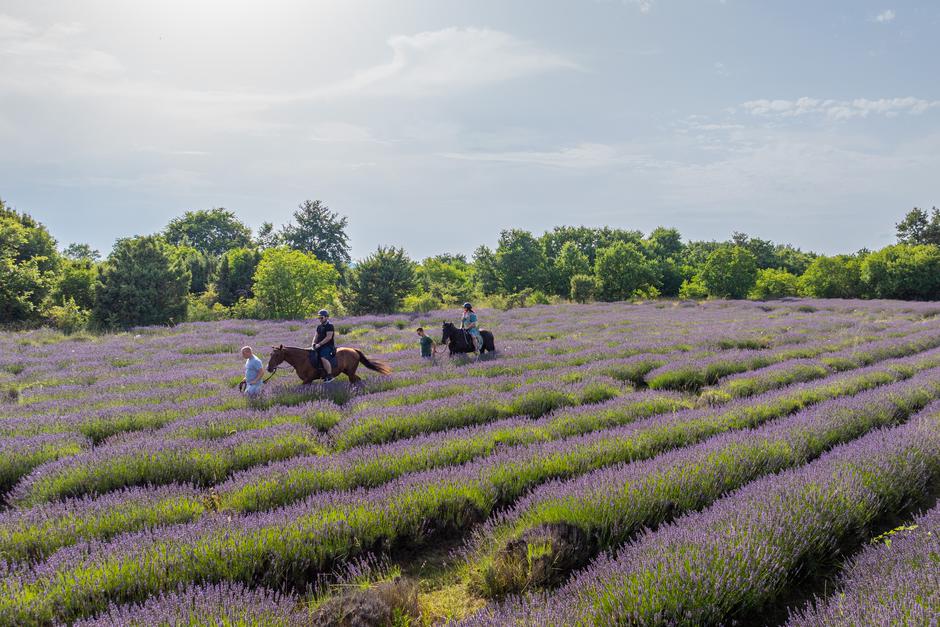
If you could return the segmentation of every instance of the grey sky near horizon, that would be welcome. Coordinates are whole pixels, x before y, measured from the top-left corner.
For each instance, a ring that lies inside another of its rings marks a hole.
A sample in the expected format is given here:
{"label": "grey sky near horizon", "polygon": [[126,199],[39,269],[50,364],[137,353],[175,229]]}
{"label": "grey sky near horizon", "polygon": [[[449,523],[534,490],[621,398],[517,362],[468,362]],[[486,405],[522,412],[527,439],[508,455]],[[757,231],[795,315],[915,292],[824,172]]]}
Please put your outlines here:
{"label": "grey sky near horizon", "polygon": [[0,0],[0,199],[46,223],[60,243],[88,242],[106,254],[117,237],[156,232],[184,210],[225,206],[255,229],[265,220],[283,224],[302,200],[318,198],[348,218],[354,259],[382,245],[403,246],[413,258],[495,244],[501,228],[521,227],[539,233],[559,224],[607,225],[648,231],[659,225],[676,226],[686,239],[726,239],[734,230],[828,254],[880,247],[894,241],[894,225],[911,207],[940,205],[940,75],[940,2],[677,0],[383,0],[229,2],[221,0],[165,0],[161,2]]}

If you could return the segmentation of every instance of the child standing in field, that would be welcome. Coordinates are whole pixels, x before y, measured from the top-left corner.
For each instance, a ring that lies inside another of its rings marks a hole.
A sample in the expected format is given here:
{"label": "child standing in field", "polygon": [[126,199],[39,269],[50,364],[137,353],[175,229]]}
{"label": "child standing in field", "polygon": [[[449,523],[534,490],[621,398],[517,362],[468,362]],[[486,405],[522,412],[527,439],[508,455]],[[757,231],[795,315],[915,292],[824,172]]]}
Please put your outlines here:
{"label": "child standing in field", "polygon": [[421,355],[424,358],[431,358],[436,351],[434,341],[430,336],[426,335],[425,331],[421,326],[415,330],[420,339]]}

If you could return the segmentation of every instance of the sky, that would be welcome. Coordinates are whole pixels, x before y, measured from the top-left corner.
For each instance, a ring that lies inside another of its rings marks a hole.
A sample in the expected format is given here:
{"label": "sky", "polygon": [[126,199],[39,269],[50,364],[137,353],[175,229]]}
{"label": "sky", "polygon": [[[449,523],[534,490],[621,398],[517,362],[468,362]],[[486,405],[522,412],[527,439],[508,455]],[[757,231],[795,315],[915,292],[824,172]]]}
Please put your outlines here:
{"label": "sky", "polygon": [[727,239],[734,230],[828,254],[883,246],[894,241],[894,225],[910,208],[940,205],[940,2],[757,0],[166,0],[155,2],[116,0],[0,1],[0,199],[44,222],[60,243],[87,242],[107,254],[116,238],[156,232],[186,210],[226,207],[254,229],[265,221],[283,224],[304,199],[319,199],[348,219],[353,258],[365,257],[379,245],[404,247],[415,260],[442,252],[471,253],[479,244],[495,245],[501,229],[525,228],[538,234],[560,224],[608,225],[647,232],[660,225],[677,227],[686,239]]}

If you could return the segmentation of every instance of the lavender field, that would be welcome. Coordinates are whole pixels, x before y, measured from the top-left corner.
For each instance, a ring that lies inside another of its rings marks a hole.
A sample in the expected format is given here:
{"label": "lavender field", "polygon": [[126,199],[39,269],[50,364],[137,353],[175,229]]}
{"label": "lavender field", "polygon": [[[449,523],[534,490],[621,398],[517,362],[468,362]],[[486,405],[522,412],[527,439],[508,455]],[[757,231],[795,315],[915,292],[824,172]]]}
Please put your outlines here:
{"label": "lavender field", "polygon": [[940,611],[940,304],[885,301],[794,300],[761,302],[667,302],[540,306],[506,312],[481,310],[482,325],[495,333],[497,353],[492,357],[421,358],[414,329],[424,325],[438,339],[441,322],[454,312],[336,319],[339,345],[356,347],[393,368],[389,377],[360,369],[361,387],[338,381],[302,386],[289,368],[280,368],[258,401],[248,402],[237,390],[244,371],[238,349],[250,344],[265,362],[273,345],[310,345],[314,323],[238,320],[133,330],[118,335],[70,337],[44,330],[0,335],[0,625],[503,625],[936,624]]}

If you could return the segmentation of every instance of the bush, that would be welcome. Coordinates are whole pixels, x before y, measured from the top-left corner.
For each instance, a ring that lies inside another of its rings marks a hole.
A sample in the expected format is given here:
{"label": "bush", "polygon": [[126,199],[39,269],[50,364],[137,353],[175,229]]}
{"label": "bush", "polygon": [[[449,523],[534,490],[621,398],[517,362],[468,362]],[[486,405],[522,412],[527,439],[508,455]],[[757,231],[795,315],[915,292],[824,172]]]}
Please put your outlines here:
{"label": "bush", "polygon": [[48,316],[54,327],[67,335],[86,328],[90,318],[90,312],[78,306],[73,298],[68,298],[63,305],[57,305],[50,308],[48,312]]}
{"label": "bush", "polygon": [[576,274],[571,277],[570,282],[570,299],[579,303],[585,303],[594,299],[596,292],[597,285],[594,277],[586,274]]}
{"label": "bush", "polygon": [[402,303],[402,310],[409,312],[426,313],[437,310],[442,308],[442,303],[434,296],[430,294],[423,294],[419,295],[410,295],[405,297]]}
{"label": "bush", "polygon": [[332,265],[317,259],[314,255],[282,247],[265,250],[255,272],[254,279],[254,289],[258,312],[271,319],[303,319],[322,307],[332,305],[336,298],[336,285],[339,279],[339,273]]}
{"label": "bush", "polygon": [[104,326],[123,327],[174,324],[185,320],[191,276],[190,271],[175,258],[172,250],[161,238],[154,236],[145,236],[118,240],[100,275],[100,283],[97,287],[94,317]]}
{"label": "bush", "polygon": [[815,259],[800,277],[800,293],[805,296],[817,298],[857,298],[862,295],[861,274],[861,265],[858,259],[843,255],[832,257],[819,257]]}
{"label": "bush", "polygon": [[724,245],[712,252],[708,257],[700,274],[703,283],[706,287],[710,296],[721,298],[741,299],[746,297],[756,281],[758,269],[756,259],[753,253],[741,246]]}
{"label": "bush", "polygon": [[679,292],[679,297],[683,299],[702,300],[708,298],[708,290],[707,288],[699,276],[696,276],[691,279],[684,280],[681,285]]}
{"label": "bush", "polygon": [[762,300],[796,296],[799,291],[800,283],[798,277],[784,270],[770,269],[759,270],[756,282],[750,293],[750,298]]}

